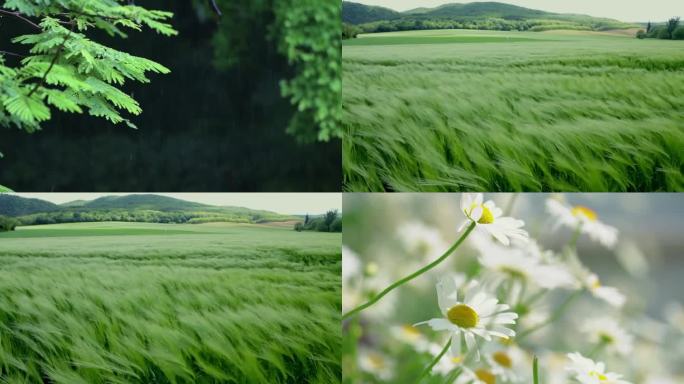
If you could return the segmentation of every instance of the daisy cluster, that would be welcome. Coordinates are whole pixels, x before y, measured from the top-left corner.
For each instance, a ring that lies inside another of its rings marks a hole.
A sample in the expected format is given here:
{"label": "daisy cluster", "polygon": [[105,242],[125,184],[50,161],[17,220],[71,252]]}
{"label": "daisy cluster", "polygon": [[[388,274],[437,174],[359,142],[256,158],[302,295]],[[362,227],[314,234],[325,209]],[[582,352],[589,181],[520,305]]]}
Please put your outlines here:
{"label": "daisy cluster", "polygon": [[[603,285],[599,276],[584,265],[578,254],[578,243],[583,250],[597,248],[614,253],[620,243],[619,230],[601,221],[597,212],[586,206],[571,206],[555,196],[546,200],[545,211],[549,224],[539,229],[563,240],[556,251],[543,248],[540,242],[531,237],[523,220],[509,216],[491,200],[485,200],[483,194],[462,194],[460,204],[460,223],[454,222],[454,235],[466,240],[464,248],[445,239],[439,230],[421,222],[409,222],[399,225],[392,241],[408,255],[412,255],[411,261],[381,266],[370,258],[362,258],[346,246],[343,250],[343,312],[349,313],[399,278],[452,251],[450,257],[458,260],[441,264],[406,282],[401,294],[388,294],[344,321],[343,383],[456,383],[460,384],[533,383],[533,358],[539,357],[539,384],[664,384],[683,383],[684,358],[684,309],[676,303],[667,310],[668,325],[651,319],[629,306],[629,297],[617,288]],[[677,352],[667,354],[668,345]]]}

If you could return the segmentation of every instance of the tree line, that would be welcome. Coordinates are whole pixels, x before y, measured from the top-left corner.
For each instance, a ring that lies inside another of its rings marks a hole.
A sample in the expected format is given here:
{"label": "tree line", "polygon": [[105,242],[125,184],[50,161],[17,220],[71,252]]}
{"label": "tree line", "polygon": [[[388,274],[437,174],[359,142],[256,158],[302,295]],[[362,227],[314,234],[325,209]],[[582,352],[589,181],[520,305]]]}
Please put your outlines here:
{"label": "tree line", "polygon": [[680,17],[673,17],[665,23],[661,25],[654,25],[649,21],[645,30],[643,28],[637,32],[636,37],[640,39],[652,38],[672,40],[684,40],[684,26],[680,22]]}
{"label": "tree line", "polygon": [[329,232],[342,232],[342,218],[337,210],[330,210],[324,215],[319,217],[311,218],[307,214],[305,217],[303,222],[297,222],[294,227],[294,230],[298,232],[306,231]]}
{"label": "tree line", "polygon": [[18,225],[18,221],[12,218],[0,215],[0,232],[3,232],[14,231]]}

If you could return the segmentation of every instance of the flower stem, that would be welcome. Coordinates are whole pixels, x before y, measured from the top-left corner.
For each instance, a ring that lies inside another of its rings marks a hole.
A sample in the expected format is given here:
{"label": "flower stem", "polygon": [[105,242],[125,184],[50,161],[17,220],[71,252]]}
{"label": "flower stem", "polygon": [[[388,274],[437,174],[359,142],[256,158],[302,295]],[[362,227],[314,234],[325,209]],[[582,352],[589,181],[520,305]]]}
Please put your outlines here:
{"label": "flower stem", "polygon": [[457,241],[439,258],[415,272],[395,282],[386,288],[367,302],[351,310],[342,316],[342,320],[344,320],[376,303],[378,301],[383,297],[396,288],[410,281],[435,267],[444,261],[455,251],[474,229],[477,223],[472,222]]}
{"label": "flower stem", "polygon": [[435,357],[431,363],[422,373],[420,377],[419,381],[422,381],[425,377],[429,375],[432,370],[432,369],[441,359],[448,350],[451,345],[452,341],[452,340],[451,336],[448,341],[444,347],[439,354]]}
{"label": "flower stem", "polygon": [[538,365],[538,357],[536,356],[534,356],[533,363],[533,384],[539,384]]}
{"label": "flower stem", "polygon": [[581,290],[575,292],[568,296],[554,312],[547,320],[541,323],[522,332],[516,337],[516,341],[520,342],[523,338],[536,331],[558,320],[569,306],[582,292]]}

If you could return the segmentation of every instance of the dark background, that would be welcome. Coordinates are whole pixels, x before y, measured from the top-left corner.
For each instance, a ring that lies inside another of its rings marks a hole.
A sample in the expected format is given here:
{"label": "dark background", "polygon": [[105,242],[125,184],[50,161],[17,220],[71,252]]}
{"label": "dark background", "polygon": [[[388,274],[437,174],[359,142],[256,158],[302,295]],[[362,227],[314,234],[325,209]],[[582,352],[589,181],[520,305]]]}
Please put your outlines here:
{"label": "dark background", "polygon": [[[120,50],[157,61],[172,70],[168,75],[150,75],[151,84],[128,83],[125,88],[141,105],[143,113],[130,119],[138,126],[137,130],[85,115],[67,114],[54,110],[52,120],[42,125],[42,131],[30,134],[13,128],[0,128],[0,151],[5,155],[0,161],[0,184],[23,192],[74,191],[178,191],[341,191],[341,141],[303,144],[284,132],[295,111],[288,100],[280,96],[279,81],[295,74],[268,37],[273,15],[268,13],[250,14],[246,7],[244,12],[224,14],[220,20],[207,9],[187,0],[144,1],[139,4],[152,9],[162,9],[174,12],[173,26],[180,32],[176,37],[164,37],[149,31],[129,33],[128,39],[113,39],[88,32],[89,37]],[[219,23],[229,23],[235,37],[248,39],[245,49],[232,50],[230,58],[216,57],[215,52],[225,52],[227,47],[216,47],[222,39],[215,39]],[[0,22],[0,49],[23,52],[25,48],[10,45],[9,39],[20,33],[32,33],[14,20],[3,18]],[[217,67],[215,63],[228,58],[234,65]]]}

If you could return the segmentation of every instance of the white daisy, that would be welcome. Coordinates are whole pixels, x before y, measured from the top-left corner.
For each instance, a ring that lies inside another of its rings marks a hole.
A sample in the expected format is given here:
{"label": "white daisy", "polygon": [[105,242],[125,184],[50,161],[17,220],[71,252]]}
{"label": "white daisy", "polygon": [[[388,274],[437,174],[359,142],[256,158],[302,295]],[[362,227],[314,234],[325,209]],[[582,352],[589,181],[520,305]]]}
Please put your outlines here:
{"label": "white daisy", "polygon": [[482,255],[477,259],[488,271],[504,279],[512,278],[529,282],[545,289],[564,288],[572,289],[580,287],[577,280],[563,264],[545,262],[539,257],[528,255],[526,249],[509,248],[503,247],[493,242],[478,236],[472,236],[472,242]]}
{"label": "white daisy", "polygon": [[498,377],[501,377],[504,381],[511,382],[517,382],[523,377],[522,373],[527,373],[530,366],[526,358],[525,352],[516,346],[509,346],[509,347],[498,350],[486,356],[486,360],[491,368],[491,372]]}
{"label": "white daisy", "polygon": [[497,380],[496,381],[497,375],[490,370],[485,368],[481,368],[474,370],[472,370],[464,366],[462,372],[454,383],[455,384],[496,384]]}
{"label": "white daisy", "polygon": [[[463,364],[464,360],[464,356],[459,355],[455,356],[451,354],[444,354],[440,359],[435,365],[432,369],[432,374],[439,374],[445,376],[451,373],[455,369]],[[442,351],[443,347],[437,344],[433,343],[430,347],[429,352],[436,358]]]}
{"label": "white daisy", "polygon": [[411,345],[416,351],[421,352],[425,352],[430,351],[432,345],[429,341],[418,329],[413,326],[409,324],[406,324],[398,326],[392,326],[390,329],[391,334],[398,340],[407,344]]}
{"label": "white daisy", "polygon": [[381,353],[363,348],[359,350],[358,359],[359,368],[363,371],[371,374],[382,380],[389,380],[392,378],[394,370],[394,362],[388,358],[388,357]]}
{"label": "white daisy", "polygon": [[439,306],[445,318],[435,318],[415,325],[428,324],[434,331],[449,331],[451,335],[451,350],[453,356],[460,356],[460,335],[464,335],[465,343],[469,350],[474,350],[476,354],[476,360],[480,359],[475,335],[491,342],[491,336],[507,339],[515,335],[514,331],[505,326],[513,324],[518,317],[516,313],[508,311],[510,307],[504,304],[499,304],[496,298],[484,292],[476,282],[472,282],[466,291],[464,301],[459,301],[455,282],[453,278],[445,278],[436,285]]}
{"label": "white daisy", "polygon": [[547,211],[553,215],[558,219],[556,226],[563,225],[567,226],[573,229],[579,228],[582,233],[586,234],[592,239],[611,249],[616,244],[619,231],[615,228],[598,221],[598,216],[596,212],[589,208],[584,206],[579,206],[569,207],[554,199],[547,199],[546,204]]}
{"label": "white daisy", "polygon": [[515,219],[511,217],[503,217],[501,209],[495,206],[494,202],[490,200],[483,203],[483,194],[479,193],[475,194],[467,193],[463,193],[461,199],[461,209],[468,220],[460,226],[459,232],[465,228],[471,222],[476,223],[477,227],[482,229],[505,245],[510,245],[510,239],[528,240],[529,234],[524,230],[520,228],[524,226],[524,221]]}
{"label": "white daisy", "polygon": [[590,273],[585,280],[585,285],[590,292],[596,297],[603,300],[613,306],[619,308],[623,306],[626,301],[626,297],[615,287],[603,286],[596,274]]}
{"label": "white daisy", "polygon": [[583,384],[632,384],[622,379],[622,375],[610,372],[606,372],[605,364],[602,361],[597,363],[590,359],[584,357],[578,353],[571,353],[566,356],[571,360],[571,364],[566,369],[574,374],[576,380]]}
{"label": "white daisy", "polygon": [[589,336],[589,341],[597,345],[604,344],[608,350],[615,351],[622,355],[627,355],[633,350],[633,336],[620,326],[618,322],[611,317],[605,317],[586,320],[581,329],[585,333]]}
{"label": "white daisy", "polygon": [[435,259],[445,252],[449,247],[442,235],[437,229],[428,226],[420,222],[414,221],[402,224],[397,230],[397,234],[401,242],[409,254],[415,255],[429,259]]}

